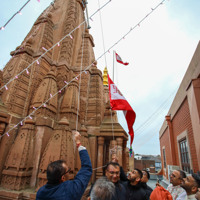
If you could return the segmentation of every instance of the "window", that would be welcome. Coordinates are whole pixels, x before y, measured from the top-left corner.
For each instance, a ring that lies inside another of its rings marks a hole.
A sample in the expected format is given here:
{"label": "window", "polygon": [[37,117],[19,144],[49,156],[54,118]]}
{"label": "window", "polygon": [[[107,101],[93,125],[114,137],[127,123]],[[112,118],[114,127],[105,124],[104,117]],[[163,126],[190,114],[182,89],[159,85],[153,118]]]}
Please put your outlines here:
{"label": "window", "polygon": [[183,140],[179,141],[180,153],[181,157],[181,161],[182,169],[186,172],[190,173],[190,162],[188,152],[188,150],[187,141],[185,137]]}
{"label": "window", "polygon": [[164,168],[166,168],[166,160],[165,147],[163,150],[163,156]]}

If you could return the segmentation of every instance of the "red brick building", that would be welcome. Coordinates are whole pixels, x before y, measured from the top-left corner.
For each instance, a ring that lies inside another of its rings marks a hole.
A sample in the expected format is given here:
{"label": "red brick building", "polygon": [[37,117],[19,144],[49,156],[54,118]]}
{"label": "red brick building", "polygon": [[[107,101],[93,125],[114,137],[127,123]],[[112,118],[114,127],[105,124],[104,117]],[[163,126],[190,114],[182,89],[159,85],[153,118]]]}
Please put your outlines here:
{"label": "red brick building", "polygon": [[171,169],[181,169],[188,173],[200,171],[200,41],[195,52],[175,97],[159,133],[160,143],[162,162],[163,174],[167,179]]}

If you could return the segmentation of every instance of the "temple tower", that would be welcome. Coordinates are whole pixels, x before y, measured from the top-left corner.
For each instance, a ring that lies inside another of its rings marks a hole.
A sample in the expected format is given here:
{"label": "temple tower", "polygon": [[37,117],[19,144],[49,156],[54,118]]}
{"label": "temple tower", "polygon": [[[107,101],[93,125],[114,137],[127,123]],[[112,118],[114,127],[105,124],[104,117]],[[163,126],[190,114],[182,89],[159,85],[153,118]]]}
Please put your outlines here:
{"label": "temple tower", "polygon": [[[102,167],[111,159],[112,151],[118,155],[120,164],[126,171],[128,163],[127,161],[126,144],[128,138],[127,134],[118,122],[116,112],[112,111],[109,105],[109,100],[107,80],[107,69],[104,70],[104,75],[98,68],[93,49],[94,45],[93,37],[90,34],[86,24],[81,22],[85,21],[85,15],[84,15],[86,3],[84,0],[55,0],[53,5],[49,6],[38,18],[24,40],[21,45],[11,52],[12,57],[0,74],[0,86],[7,85],[8,90],[4,89],[0,91],[0,141],[0,198],[5,199],[34,199],[37,189],[46,183],[46,169],[48,164],[54,160],[65,159],[72,170],[71,178],[72,180],[80,168],[80,160],[72,139],[72,131],[77,129],[82,134],[82,143],[87,149],[89,153],[94,171],[91,182],[94,182],[97,178],[101,176],[103,171]],[[7,84],[11,79],[11,83]]]}

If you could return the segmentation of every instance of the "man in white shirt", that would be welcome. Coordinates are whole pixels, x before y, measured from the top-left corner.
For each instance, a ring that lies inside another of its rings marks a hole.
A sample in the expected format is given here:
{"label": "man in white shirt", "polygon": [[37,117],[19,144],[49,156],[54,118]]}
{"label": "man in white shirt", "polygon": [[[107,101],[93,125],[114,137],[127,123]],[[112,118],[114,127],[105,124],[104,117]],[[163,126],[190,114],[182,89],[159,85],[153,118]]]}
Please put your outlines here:
{"label": "man in white shirt", "polygon": [[200,173],[196,174],[193,173],[192,176],[187,176],[187,178],[182,179],[184,180],[181,186],[184,188],[187,193],[187,199],[190,200],[196,200],[195,196],[198,191],[198,188],[200,188]]}
{"label": "man in white shirt", "polygon": [[182,181],[183,183],[183,178],[186,178],[186,176],[185,172],[184,172],[180,170],[175,170],[171,173],[170,178],[170,184],[167,188],[167,189],[171,194],[173,198],[173,200],[186,200],[187,198],[187,194],[185,190],[181,187]]}

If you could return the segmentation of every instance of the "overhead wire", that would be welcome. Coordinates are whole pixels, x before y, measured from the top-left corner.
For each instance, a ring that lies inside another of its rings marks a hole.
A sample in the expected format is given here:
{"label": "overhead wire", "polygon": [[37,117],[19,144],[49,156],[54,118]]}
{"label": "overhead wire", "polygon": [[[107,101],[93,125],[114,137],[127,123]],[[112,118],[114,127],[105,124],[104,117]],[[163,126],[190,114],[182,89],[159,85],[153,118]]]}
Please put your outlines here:
{"label": "overhead wire", "polygon": [[[137,131],[141,132],[154,120],[154,116],[157,117],[157,114],[161,113],[161,111],[165,109],[168,105],[170,100],[173,96],[177,90],[176,88],[170,95],[158,108],[158,109],[155,110],[155,112],[153,112],[153,114],[148,117],[135,131],[135,132],[139,132]],[[139,136],[139,134],[135,135],[138,136]]]}

